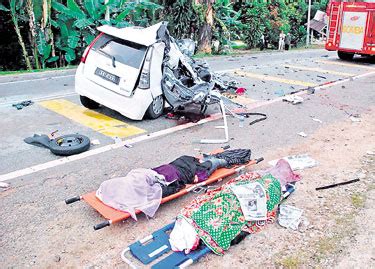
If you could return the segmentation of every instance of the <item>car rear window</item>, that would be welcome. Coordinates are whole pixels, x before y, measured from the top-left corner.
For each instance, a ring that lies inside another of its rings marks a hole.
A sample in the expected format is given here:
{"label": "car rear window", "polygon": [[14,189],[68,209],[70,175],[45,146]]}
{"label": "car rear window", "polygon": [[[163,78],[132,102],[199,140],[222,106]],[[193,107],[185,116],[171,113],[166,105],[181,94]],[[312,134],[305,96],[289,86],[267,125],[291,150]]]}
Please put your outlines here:
{"label": "car rear window", "polygon": [[108,55],[114,56],[116,62],[120,62],[131,67],[139,69],[141,65],[145,55],[147,47],[142,45],[127,41],[108,35],[104,34],[97,41],[94,45],[92,49],[100,53],[101,51],[105,56],[109,57]]}

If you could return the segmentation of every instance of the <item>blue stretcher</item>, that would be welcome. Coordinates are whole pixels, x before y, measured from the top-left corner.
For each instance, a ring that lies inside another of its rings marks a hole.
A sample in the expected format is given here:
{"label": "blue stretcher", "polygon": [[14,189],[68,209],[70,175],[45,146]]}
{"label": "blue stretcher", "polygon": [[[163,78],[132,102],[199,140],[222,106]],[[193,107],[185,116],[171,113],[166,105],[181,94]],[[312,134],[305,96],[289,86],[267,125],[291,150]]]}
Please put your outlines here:
{"label": "blue stretcher", "polygon": [[[211,251],[207,246],[202,243],[200,245],[197,249],[187,254],[183,252],[172,252],[169,240],[169,235],[173,228],[175,222],[173,222],[156,231],[150,235],[130,245],[122,251],[121,256],[122,260],[127,263],[130,267],[134,269],[138,268],[130,259],[126,257],[129,254],[138,261],[145,265],[147,265],[155,261],[165,255],[170,254],[151,266],[152,269],[167,269],[186,268]],[[295,185],[289,184],[286,191],[282,196],[282,201],[286,199],[295,189]]]}
{"label": "blue stretcher", "polygon": [[[129,251],[132,256],[145,265],[149,264],[166,254],[172,251],[169,241],[169,232],[174,228],[174,222],[173,222],[156,231],[150,235],[128,246],[121,254],[122,260],[128,264],[132,268],[136,268],[138,267],[125,256]],[[211,251],[208,247],[201,243],[201,246],[197,249],[187,254],[183,252],[173,252],[155,264],[150,267],[153,269],[164,269],[185,268],[193,263]]]}

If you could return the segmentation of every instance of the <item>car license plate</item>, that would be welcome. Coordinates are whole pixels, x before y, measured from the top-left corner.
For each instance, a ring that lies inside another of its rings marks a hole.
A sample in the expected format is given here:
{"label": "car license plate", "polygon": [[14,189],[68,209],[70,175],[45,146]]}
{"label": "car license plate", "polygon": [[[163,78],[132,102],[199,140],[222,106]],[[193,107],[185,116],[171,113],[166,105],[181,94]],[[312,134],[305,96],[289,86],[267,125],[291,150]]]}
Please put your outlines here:
{"label": "car license plate", "polygon": [[117,76],[110,73],[99,68],[98,67],[95,71],[95,75],[99,76],[100,77],[117,85],[119,84],[120,78]]}

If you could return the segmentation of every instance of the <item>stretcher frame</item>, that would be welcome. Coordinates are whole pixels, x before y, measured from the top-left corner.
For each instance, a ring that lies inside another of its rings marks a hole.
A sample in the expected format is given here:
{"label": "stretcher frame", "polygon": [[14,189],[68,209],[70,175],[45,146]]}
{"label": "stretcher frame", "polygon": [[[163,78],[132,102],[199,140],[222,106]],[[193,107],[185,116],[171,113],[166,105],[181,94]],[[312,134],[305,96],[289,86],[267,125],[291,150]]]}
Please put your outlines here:
{"label": "stretcher frame", "polygon": [[[186,268],[196,262],[202,257],[213,251],[210,248],[202,243],[198,249],[194,250],[187,254],[183,252],[173,252],[169,240],[169,233],[173,230],[175,222],[173,222],[141,239],[133,243],[124,249],[121,253],[121,258],[130,268],[135,269],[139,268],[128,256],[129,256],[146,266],[155,263],[151,267],[151,269],[181,269]],[[295,184],[287,184],[287,190],[282,195],[279,205],[289,197],[295,190]],[[153,262],[159,259],[156,263]]]}
{"label": "stretcher frame", "polygon": [[[82,200],[95,209],[106,220],[93,226],[94,230],[98,230],[111,225],[118,222],[123,221],[127,219],[132,216],[128,212],[124,212],[110,207],[101,202],[96,196],[96,190],[83,195],[70,198],[66,199],[65,202],[67,205]],[[256,164],[264,160],[263,157],[249,161],[247,164],[235,166],[231,168],[220,168],[215,171],[208,179],[204,181],[199,183],[186,185],[186,187],[178,192],[171,195],[165,197],[161,199],[161,204],[163,204],[170,201],[185,195],[190,192],[208,185],[222,180],[227,177],[231,176],[242,171],[249,166]],[[135,213],[140,215],[141,211],[140,210],[136,210]]]}

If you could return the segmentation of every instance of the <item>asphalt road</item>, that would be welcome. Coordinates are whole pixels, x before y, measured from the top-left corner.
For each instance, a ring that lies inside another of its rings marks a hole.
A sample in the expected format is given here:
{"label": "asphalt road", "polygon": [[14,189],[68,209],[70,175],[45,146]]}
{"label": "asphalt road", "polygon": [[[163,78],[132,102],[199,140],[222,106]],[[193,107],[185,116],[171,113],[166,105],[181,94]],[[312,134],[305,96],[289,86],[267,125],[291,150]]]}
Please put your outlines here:
{"label": "asphalt road", "polygon": [[[2,131],[3,138],[0,144],[1,152],[0,175],[41,164],[58,158],[44,149],[31,146],[23,142],[24,138],[37,134],[49,134],[57,130],[59,135],[74,133],[80,133],[88,136],[92,140],[99,140],[100,144],[92,148],[113,144],[115,136],[124,140],[168,129],[177,125],[176,121],[167,120],[163,117],[156,120],[133,121],[126,118],[116,112],[104,107],[97,110],[99,114],[92,116],[87,116],[79,101],[78,97],[74,92],[74,70],[40,73],[0,77],[0,111],[4,127]],[[246,94],[233,100],[246,105],[252,105],[275,99],[286,94],[306,88],[320,85],[350,77],[375,71],[374,67],[364,59],[358,58],[352,63],[343,63],[339,61],[334,53],[323,50],[299,50],[301,51],[276,52],[224,57],[214,57],[206,59],[213,70],[219,71],[239,81],[241,86],[247,89]],[[34,100],[36,104],[17,111],[11,104],[25,100]],[[102,119],[102,115],[109,116]]]}
{"label": "asphalt road", "polygon": [[[96,125],[102,124],[100,116],[89,120],[76,121],[85,113],[80,110],[78,96],[74,94],[74,70],[59,72],[0,77],[0,109],[2,128],[0,146],[0,181],[5,180],[11,184],[11,188],[0,193],[2,218],[0,222],[2,254],[0,254],[0,268],[33,266],[39,268],[54,265],[53,259],[57,255],[63,258],[66,266],[108,265],[101,254],[111,247],[110,254],[104,255],[106,259],[114,259],[111,255],[118,252],[114,247],[123,246],[170,221],[187,198],[180,202],[165,206],[153,221],[141,218],[137,226],[130,221],[94,235],[91,226],[101,220],[93,210],[82,204],[67,207],[63,202],[65,198],[95,190],[104,179],[125,174],[131,169],[137,167],[151,167],[168,162],[181,155],[195,155],[199,152],[207,152],[221,146],[196,144],[196,140],[203,138],[218,138],[223,135],[214,128],[218,120],[186,128],[162,117],[158,120],[137,122],[129,120],[115,112],[103,107],[96,112],[124,123],[119,128],[136,127],[143,132],[130,133],[120,138],[125,141],[133,141],[131,149],[114,143],[114,139],[88,123],[94,121]],[[375,102],[375,66],[361,57],[352,62],[340,62],[334,54],[323,50],[300,50],[302,51],[279,52],[223,57],[215,57],[207,59],[213,70],[224,72],[240,81],[247,90],[246,95],[235,100],[249,106],[253,112],[262,112],[268,115],[268,120],[250,126],[247,119],[244,127],[240,127],[237,119],[229,118],[231,139],[229,143],[232,148],[251,148],[255,157],[260,157],[276,148],[304,140],[296,134],[302,131],[309,135],[323,126],[345,119],[354,114],[368,113]],[[35,133],[48,134],[58,129],[60,134],[81,133],[100,141],[100,145],[92,146],[89,154],[76,158],[66,159],[54,156],[48,150],[25,144],[22,139]],[[304,95],[304,104],[294,106],[280,101],[280,97],[291,92],[330,83],[338,82],[317,90],[315,94]],[[67,117],[64,112],[50,109],[56,100],[72,105],[73,116]],[[19,111],[10,104],[27,99],[35,100],[35,104]],[[131,232],[118,238],[112,236],[127,230]],[[80,257],[88,253],[93,257],[88,261]],[[321,119],[322,123],[313,121],[313,118]],[[96,244],[96,237],[104,242]],[[160,136],[153,139],[155,133]],[[138,137],[139,141],[131,140]]]}

